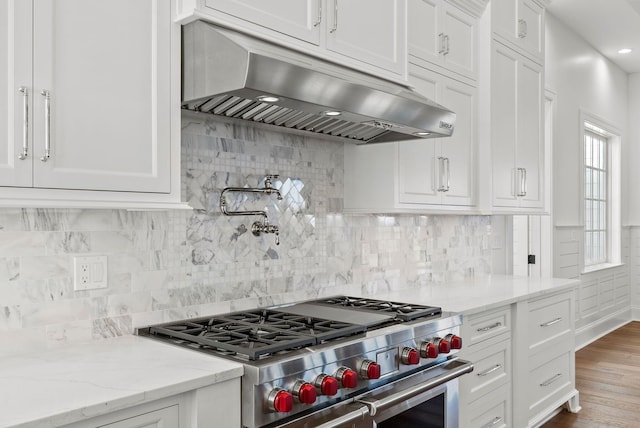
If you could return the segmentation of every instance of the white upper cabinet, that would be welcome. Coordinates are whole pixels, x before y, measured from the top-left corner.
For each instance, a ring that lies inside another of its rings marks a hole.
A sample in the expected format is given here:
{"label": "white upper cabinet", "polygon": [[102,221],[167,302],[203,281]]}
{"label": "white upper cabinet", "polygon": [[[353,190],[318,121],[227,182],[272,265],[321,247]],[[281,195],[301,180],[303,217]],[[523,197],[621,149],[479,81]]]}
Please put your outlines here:
{"label": "white upper cabinet", "polygon": [[216,24],[244,32],[271,42],[375,75],[397,81],[406,82],[407,72],[407,38],[406,34],[407,0],[273,0],[269,1],[253,0],[184,0],[179,3],[179,19],[182,24],[198,19],[205,19]]}
{"label": "white upper cabinet", "polygon": [[492,57],[491,124],[493,192],[493,208],[507,207],[544,209],[543,191],[544,187],[543,92],[543,71],[541,66],[498,42],[494,42]]}
{"label": "white upper cabinet", "polygon": [[213,9],[250,22],[282,33],[316,45],[320,45],[320,30],[323,17],[322,0],[206,0],[205,4],[207,8]]}
{"label": "white upper cabinet", "polygon": [[30,47],[32,43],[31,22],[32,6],[30,1],[18,0],[7,0],[0,3],[0,36],[0,184],[8,186],[31,186],[32,165],[30,160],[19,160],[31,155],[31,131],[30,122],[33,118],[30,108],[30,101],[32,95],[31,78],[32,60]]}
{"label": "white upper cabinet", "polygon": [[[0,56],[3,97],[0,125],[3,135],[0,158],[0,203],[15,203],[15,199],[25,199],[35,206],[43,199],[87,201],[92,198],[102,201],[129,200],[123,207],[159,202],[179,202],[179,193],[175,191],[179,152],[179,90],[171,78],[178,68],[172,63],[171,49],[178,39],[172,35],[171,3],[161,0],[128,1],[124,0],[35,0],[30,11],[31,2],[10,0],[2,5],[0,15],[5,31],[1,37]],[[35,189],[60,189],[81,191],[77,193],[40,193]],[[10,189],[4,187],[28,187],[30,191]]]}
{"label": "white upper cabinet", "polygon": [[465,77],[475,80],[477,73],[476,48],[477,40],[477,18],[467,13],[443,0],[413,0],[408,3],[408,32],[409,60],[427,67],[441,67]]}
{"label": "white upper cabinet", "polygon": [[332,51],[376,66],[398,74],[403,74],[406,70],[406,10],[407,4],[405,0],[327,0],[327,48]]}
{"label": "white upper cabinet", "polygon": [[452,137],[432,139],[419,139],[392,143],[358,146],[345,144],[345,212],[444,212],[474,211],[475,191],[476,89],[470,86],[414,65],[410,65],[410,80],[418,92],[456,112],[456,126]]}
{"label": "white upper cabinet", "polygon": [[544,7],[535,0],[503,0],[499,2],[493,2],[492,9],[492,26],[494,35],[500,38],[502,42],[507,44],[539,63],[544,62]]}
{"label": "white upper cabinet", "polygon": [[439,204],[459,206],[473,206],[473,198],[475,138],[476,131],[475,120],[476,93],[475,88],[444,77],[416,66],[410,66],[410,82],[415,85],[417,91],[426,96],[439,102],[456,113],[456,126],[452,137],[428,140],[417,140],[398,143],[398,156],[400,168],[398,172],[399,194],[398,198],[401,204]]}

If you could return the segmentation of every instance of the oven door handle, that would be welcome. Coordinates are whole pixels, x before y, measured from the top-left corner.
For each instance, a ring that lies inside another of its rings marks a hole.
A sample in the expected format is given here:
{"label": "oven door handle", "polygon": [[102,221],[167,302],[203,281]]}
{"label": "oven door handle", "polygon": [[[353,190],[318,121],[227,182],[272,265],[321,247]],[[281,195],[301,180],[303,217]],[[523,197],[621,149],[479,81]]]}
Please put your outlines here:
{"label": "oven door handle", "polygon": [[[448,362],[439,369],[445,370],[445,373],[439,375],[425,382],[385,397],[378,399],[363,398],[356,401],[368,406],[370,416],[375,416],[377,412],[394,406],[439,386],[468,373],[472,372],[474,368],[473,363],[468,361],[456,358]],[[453,366],[452,368],[447,366]]]}

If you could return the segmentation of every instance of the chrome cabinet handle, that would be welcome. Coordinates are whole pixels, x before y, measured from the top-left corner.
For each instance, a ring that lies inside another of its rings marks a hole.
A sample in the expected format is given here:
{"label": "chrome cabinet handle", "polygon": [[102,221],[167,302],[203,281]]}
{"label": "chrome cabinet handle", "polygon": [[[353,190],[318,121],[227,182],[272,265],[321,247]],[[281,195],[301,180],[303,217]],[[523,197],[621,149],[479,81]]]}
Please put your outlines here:
{"label": "chrome cabinet handle", "polygon": [[444,33],[440,33],[438,36],[439,40],[439,46],[438,53],[440,54],[444,54],[446,49],[445,46],[445,35]]}
{"label": "chrome cabinet handle", "polygon": [[47,162],[50,158],[50,154],[51,142],[50,138],[51,134],[50,130],[51,126],[50,96],[50,92],[46,90],[42,90],[41,94],[44,98],[44,103],[45,121],[44,123],[45,127],[45,131],[44,142],[45,148],[44,155],[39,159],[43,162]]}
{"label": "chrome cabinet handle", "polygon": [[503,325],[502,324],[501,322],[497,322],[489,326],[483,327],[477,329],[477,332],[485,332],[499,327]]}
{"label": "chrome cabinet handle", "polygon": [[521,197],[527,196],[526,195],[526,190],[527,184],[526,182],[527,178],[526,173],[526,169],[524,168],[517,168],[518,177],[519,185],[519,190],[516,196]]}
{"label": "chrome cabinet handle", "polygon": [[338,0],[334,0],[334,15],[333,19],[334,19],[332,28],[330,31],[330,33],[334,33],[338,28]]}
{"label": "chrome cabinet handle", "polygon": [[541,383],[540,384],[541,387],[545,387],[550,385],[559,379],[563,375],[560,373],[558,373],[548,380]]}
{"label": "chrome cabinet handle", "polygon": [[323,12],[322,7],[322,0],[316,0],[318,1],[317,18],[316,22],[312,25],[315,27],[319,26],[321,24],[322,20],[322,16]]}
{"label": "chrome cabinet handle", "polygon": [[450,39],[449,35],[445,35],[444,37],[445,45],[444,55],[448,55],[450,51]]}
{"label": "chrome cabinet handle", "polygon": [[446,190],[445,183],[444,185],[445,180],[444,176],[445,166],[444,166],[446,158],[440,156],[440,157],[436,158],[438,159],[438,186],[437,191],[440,192],[445,192]]}
{"label": "chrome cabinet handle", "polygon": [[555,324],[561,321],[563,319],[560,317],[551,321],[541,324],[540,323],[540,327],[547,327]]}
{"label": "chrome cabinet handle", "polygon": [[488,375],[502,368],[502,365],[500,364],[496,364],[495,366],[488,369],[484,371],[477,373],[477,376],[483,377]]}
{"label": "chrome cabinet handle", "polygon": [[450,159],[447,157],[444,158],[444,159],[446,167],[446,178],[444,192],[448,192],[450,189]]}
{"label": "chrome cabinet handle", "polygon": [[23,96],[23,138],[22,153],[18,157],[18,159],[23,160],[28,157],[28,134],[29,130],[28,107],[28,87],[20,87],[19,91]]}
{"label": "chrome cabinet handle", "polygon": [[527,35],[527,23],[525,20],[521,19],[519,19],[518,22],[518,38],[525,38]]}
{"label": "chrome cabinet handle", "polygon": [[482,428],[489,428],[495,426],[504,420],[503,419],[502,417],[495,417],[493,420],[486,424],[481,427]]}

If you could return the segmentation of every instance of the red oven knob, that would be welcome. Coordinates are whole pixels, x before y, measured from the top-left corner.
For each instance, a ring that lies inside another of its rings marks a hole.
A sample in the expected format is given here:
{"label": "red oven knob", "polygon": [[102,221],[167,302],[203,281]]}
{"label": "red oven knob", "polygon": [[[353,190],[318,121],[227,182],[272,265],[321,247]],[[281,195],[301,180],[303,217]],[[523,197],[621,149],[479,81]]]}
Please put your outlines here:
{"label": "red oven knob", "polygon": [[451,348],[450,343],[448,340],[444,339],[439,339],[438,343],[438,347],[439,353],[443,353],[445,354],[450,352]]}
{"label": "red oven knob", "polygon": [[298,400],[302,403],[307,404],[313,404],[316,400],[317,394],[315,386],[308,382],[302,380],[298,380],[295,384],[293,388],[293,394],[297,396]]}
{"label": "red oven knob", "polygon": [[335,378],[339,379],[341,383],[343,388],[356,388],[358,381],[358,376],[356,372],[346,367],[342,366],[337,370],[335,374],[334,373]]}
{"label": "red oven knob", "polygon": [[368,379],[373,379],[371,380],[379,379],[381,375],[381,369],[380,365],[373,361],[369,360],[365,360],[361,363],[360,370],[360,374],[363,378]]}
{"label": "red oven knob", "polygon": [[461,337],[458,336],[453,334],[448,334],[450,335],[445,336],[445,339],[449,341],[451,349],[461,349],[462,347],[462,341]]}
{"label": "red oven knob", "polygon": [[338,381],[333,377],[326,374],[322,373],[315,378],[313,382],[314,386],[319,390],[321,395],[331,396],[336,395],[338,390]]}
{"label": "red oven knob", "polygon": [[293,408],[293,398],[292,394],[281,388],[277,387],[271,391],[268,398],[269,406],[273,411],[278,412],[284,412],[282,413],[290,412]]}
{"label": "red oven knob", "polygon": [[430,342],[423,342],[420,347],[420,353],[423,358],[437,358],[439,354],[438,348],[434,343]]}
{"label": "red oven knob", "polygon": [[401,362],[406,365],[415,365],[419,364],[420,360],[420,356],[417,350],[413,348],[409,347],[404,347],[401,352]]}

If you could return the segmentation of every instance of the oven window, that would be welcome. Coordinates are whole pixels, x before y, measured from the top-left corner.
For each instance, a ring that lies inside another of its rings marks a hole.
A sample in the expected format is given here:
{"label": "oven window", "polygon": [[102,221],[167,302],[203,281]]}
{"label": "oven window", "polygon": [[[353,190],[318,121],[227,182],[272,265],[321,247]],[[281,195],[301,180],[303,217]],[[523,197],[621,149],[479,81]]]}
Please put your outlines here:
{"label": "oven window", "polygon": [[391,418],[377,424],[378,428],[445,428],[445,394],[443,393],[426,401]]}

